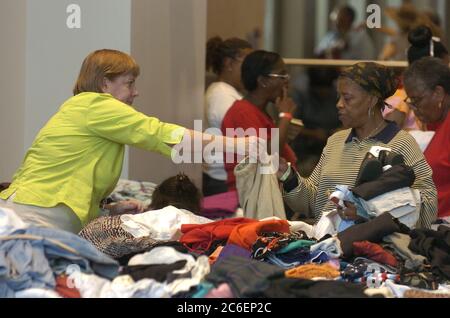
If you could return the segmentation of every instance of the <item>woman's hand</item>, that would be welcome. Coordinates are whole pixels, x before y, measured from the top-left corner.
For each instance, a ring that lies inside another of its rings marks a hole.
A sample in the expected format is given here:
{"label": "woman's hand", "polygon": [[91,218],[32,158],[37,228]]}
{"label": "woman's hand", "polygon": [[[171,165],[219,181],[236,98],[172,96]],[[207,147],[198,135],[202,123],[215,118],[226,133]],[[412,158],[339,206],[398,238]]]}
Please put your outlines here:
{"label": "woman's hand", "polygon": [[345,208],[340,207],[340,206],[337,207],[337,211],[340,217],[344,220],[355,220],[358,218],[356,206],[352,203],[348,201],[344,201]]}
{"label": "woman's hand", "polygon": [[275,104],[276,107],[279,112],[291,113],[292,114],[296,108],[296,105],[293,100],[289,97],[288,96],[288,91],[287,87],[283,87],[283,89],[282,96],[277,98]]}
{"label": "woman's hand", "polygon": [[280,157],[279,158],[279,168],[277,172],[277,178],[280,179],[282,177],[289,167],[289,166],[287,162],[284,158]]}
{"label": "woman's hand", "polygon": [[115,204],[107,206],[110,212],[110,215],[133,214],[135,214],[140,213],[144,211],[146,207],[142,201],[133,199],[128,199],[130,200],[120,201]]}

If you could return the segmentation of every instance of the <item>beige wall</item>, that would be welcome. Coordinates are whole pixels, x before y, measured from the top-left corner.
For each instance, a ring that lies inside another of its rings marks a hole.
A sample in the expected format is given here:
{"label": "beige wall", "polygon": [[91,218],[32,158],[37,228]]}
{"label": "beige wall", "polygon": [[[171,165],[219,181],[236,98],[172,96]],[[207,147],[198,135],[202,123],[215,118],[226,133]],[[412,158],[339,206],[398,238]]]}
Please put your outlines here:
{"label": "beige wall", "polygon": [[2,1],[0,8],[0,37],[2,45],[2,50],[0,62],[0,68],[2,71],[0,78],[0,149],[0,181],[7,181],[11,179],[13,173],[17,168],[22,160],[24,144],[24,125],[25,85],[24,87],[25,77],[26,27],[26,2],[23,0],[19,1]]}
{"label": "beige wall", "polygon": [[[224,38],[235,37],[246,39],[247,35],[257,28],[262,32],[264,27],[265,6],[266,4],[265,0],[208,0],[207,3],[208,6],[207,11],[207,38],[218,35]],[[260,41],[260,49],[265,44]],[[261,34],[261,39],[263,38],[263,34]]]}
{"label": "beige wall", "polygon": [[[202,119],[203,115],[204,70],[206,31],[206,0],[132,0],[132,25],[131,48],[132,54],[141,66],[141,75],[137,82],[140,95],[135,102],[137,108],[144,113],[157,117],[163,121],[180,124],[193,129],[194,119]],[[130,179],[139,180],[149,180],[157,183],[175,174],[179,171],[183,171],[196,181],[197,186],[201,186],[201,165],[175,165],[167,158],[161,155],[132,148],[130,152]]]}
{"label": "beige wall", "polygon": [[40,129],[58,109],[63,101],[72,95],[72,89],[83,59],[89,52],[101,48],[111,48],[130,52],[130,20],[131,0],[77,0],[76,2],[81,8],[81,29],[69,29],[65,23],[69,14],[65,11],[72,0],[9,0],[0,2],[0,38],[2,42],[1,77],[0,94],[2,98],[0,104],[0,180],[11,180],[16,169],[20,166],[24,155]]}
{"label": "beige wall", "polygon": [[[26,151],[31,144],[37,132],[56,111],[64,100],[69,97],[83,58],[91,51],[101,48],[112,48],[132,53],[142,66],[142,75],[138,80],[141,96],[136,100],[137,108],[149,115],[154,115],[164,120],[193,128],[193,119],[201,119],[203,112],[204,70],[204,46],[206,39],[206,0],[95,0],[76,0],[81,9],[81,29],[68,29],[66,25],[66,7],[74,1],[68,0],[9,0],[0,2],[0,37],[2,41],[1,77],[0,94],[2,98],[0,104],[0,181],[9,181],[20,164]],[[133,149],[133,157],[129,165],[125,161],[123,177],[158,182],[174,174],[179,170],[185,171],[197,181],[201,181],[201,167],[189,165],[181,167],[173,165],[170,160],[159,155]],[[128,176],[128,168],[133,171]]]}

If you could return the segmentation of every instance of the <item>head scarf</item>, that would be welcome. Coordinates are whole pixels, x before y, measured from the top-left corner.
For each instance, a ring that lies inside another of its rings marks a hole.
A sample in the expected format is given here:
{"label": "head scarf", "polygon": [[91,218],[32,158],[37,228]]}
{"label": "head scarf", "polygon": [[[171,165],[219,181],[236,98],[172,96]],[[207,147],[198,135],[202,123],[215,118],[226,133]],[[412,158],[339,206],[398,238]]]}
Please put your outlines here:
{"label": "head scarf", "polygon": [[[346,77],[357,83],[361,87],[370,94],[375,96],[384,101],[384,100],[393,95],[397,89],[399,82],[395,75],[394,71],[380,64],[372,62],[360,62],[344,69],[340,76],[342,77]],[[388,106],[385,102],[386,107]]]}

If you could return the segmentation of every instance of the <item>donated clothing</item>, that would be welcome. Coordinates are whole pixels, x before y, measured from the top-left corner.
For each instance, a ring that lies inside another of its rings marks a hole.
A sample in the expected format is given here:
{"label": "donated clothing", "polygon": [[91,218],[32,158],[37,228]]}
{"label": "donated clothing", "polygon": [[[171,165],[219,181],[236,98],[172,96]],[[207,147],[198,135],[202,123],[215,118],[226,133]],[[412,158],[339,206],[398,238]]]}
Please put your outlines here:
{"label": "donated clothing", "polygon": [[273,170],[272,162],[268,165],[264,165],[260,163],[249,163],[244,160],[235,167],[236,184],[240,205],[243,208],[245,217],[261,220],[265,218],[274,216],[282,219],[286,219],[286,215],[278,180],[275,174],[263,169]]}
{"label": "donated clothing", "polygon": [[157,241],[148,236],[136,238],[122,228],[121,214],[116,216],[103,216],[95,219],[88,224],[78,235],[87,240],[97,248],[98,250],[115,259],[119,259],[132,253],[145,252],[156,244]]}
{"label": "donated clothing", "polygon": [[[221,129],[224,136],[226,136],[228,129],[234,130],[240,128],[245,132],[247,130],[253,128],[258,137],[270,140],[271,138],[271,129],[275,129],[276,127],[272,119],[255,105],[246,100],[240,100],[235,102],[226,114],[223,120]],[[227,164],[227,155],[224,153],[225,169],[227,172],[227,181],[228,189],[232,190],[236,188],[235,181],[234,168],[239,162],[238,158],[235,154],[233,162]],[[280,154],[286,161],[291,162],[294,167],[298,159],[289,145],[285,144],[286,145],[280,145]],[[267,138],[261,134],[260,130],[264,130],[267,134]],[[244,137],[238,134],[237,134],[238,137]]]}
{"label": "donated clothing", "polygon": [[10,297],[13,292],[31,288],[48,288],[52,289],[56,286],[54,275],[64,273],[71,268],[87,273],[93,273],[111,279],[118,275],[119,266],[116,262],[100,252],[88,242],[74,234],[64,231],[52,229],[30,227],[26,229],[19,229],[9,235],[0,237],[0,297]]}
{"label": "donated clothing", "polygon": [[368,201],[360,200],[360,203],[364,208],[370,217],[378,216],[388,211],[393,217],[398,219],[402,223],[406,225],[410,228],[414,228],[419,218],[420,208],[420,193],[417,189],[403,188],[393,191],[392,191],[376,197]]}
{"label": "donated clothing", "polygon": [[136,238],[140,238],[149,236],[153,239],[159,241],[176,240],[181,237],[181,226],[184,224],[204,224],[212,222],[212,220],[196,215],[188,210],[178,209],[172,206],[168,206],[162,209],[150,211],[133,215],[129,214],[122,215],[120,218],[122,222],[121,226],[123,230],[129,233]]}
{"label": "donated clothing", "polygon": [[124,144],[131,145],[147,150],[155,151],[167,156],[171,154],[170,144],[179,144],[186,130],[179,126],[160,122],[157,118],[149,117],[139,112],[132,107],[121,102],[109,94],[87,93],[79,94],[67,100],[58,111],[40,131],[26,155],[21,167],[17,171],[10,187],[0,194],[0,198],[5,200],[15,192],[14,202],[42,207],[53,207],[61,203],[66,205],[72,209],[84,225],[98,215],[100,201],[112,192],[120,176],[124,155]]}

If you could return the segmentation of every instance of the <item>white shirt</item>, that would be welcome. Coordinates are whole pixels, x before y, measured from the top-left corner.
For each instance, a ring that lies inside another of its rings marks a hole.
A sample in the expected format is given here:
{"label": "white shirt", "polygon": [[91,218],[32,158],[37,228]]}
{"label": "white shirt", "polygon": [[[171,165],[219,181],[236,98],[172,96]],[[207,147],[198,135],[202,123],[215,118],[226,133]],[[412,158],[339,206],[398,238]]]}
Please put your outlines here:
{"label": "white shirt", "polygon": [[[224,116],[236,100],[241,100],[243,96],[232,86],[224,82],[213,82],[208,88],[205,94],[205,110],[208,123],[208,127],[218,129],[217,133],[210,132],[216,135],[221,135],[220,130]],[[223,163],[215,163],[211,164],[203,164],[204,172],[214,179],[226,181],[227,175]]]}

